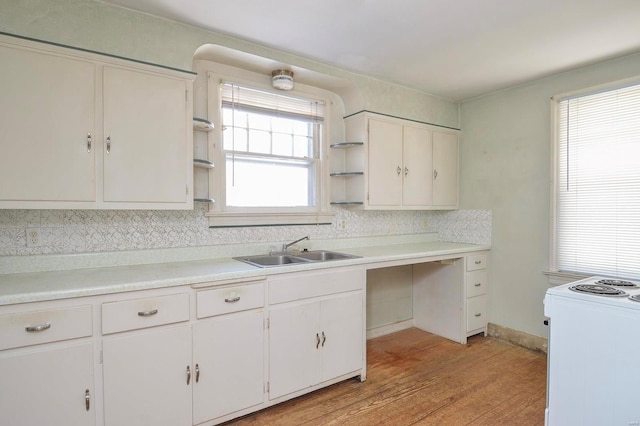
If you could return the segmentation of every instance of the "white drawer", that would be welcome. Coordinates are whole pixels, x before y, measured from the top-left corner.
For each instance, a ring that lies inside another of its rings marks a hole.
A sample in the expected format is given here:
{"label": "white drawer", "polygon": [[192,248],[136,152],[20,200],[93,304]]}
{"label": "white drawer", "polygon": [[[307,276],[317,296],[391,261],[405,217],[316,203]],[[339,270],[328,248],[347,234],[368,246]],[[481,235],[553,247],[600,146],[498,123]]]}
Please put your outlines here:
{"label": "white drawer", "polygon": [[488,280],[488,276],[487,271],[483,269],[484,270],[479,270],[473,271],[466,273],[466,297],[473,297],[482,295],[487,293]]}
{"label": "white drawer", "polygon": [[486,327],[487,321],[487,300],[486,296],[480,296],[472,298],[466,300],[467,308],[467,332]]}
{"label": "white drawer", "polygon": [[202,318],[235,312],[263,307],[264,305],[264,283],[260,282],[215,289],[205,290],[197,292],[196,301],[196,308],[197,318]]}
{"label": "white drawer", "polygon": [[272,276],[268,278],[269,291],[269,303],[273,304],[308,298],[321,296],[362,289],[364,288],[365,276],[364,270],[359,268],[347,268],[335,270],[327,271],[315,271],[285,274]]}
{"label": "white drawer", "polygon": [[486,269],[488,260],[488,255],[485,253],[478,254],[472,255],[467,256],[467,262],[466,271],[473,271],[482,269]]}
{"label": "white drawer", "polygon": [[84,305],[75,307],[10,314],[0,316],[0,350],[84,337],[92,336],[92,309],[90,305]]}
{"label": "white drawer", "polygon": [[180,322],[189,320],[189,295],[185,293],[170,295],[144,298],[132,300],[102,303],[102,330],[103,334],[107,334],[156,326]]}

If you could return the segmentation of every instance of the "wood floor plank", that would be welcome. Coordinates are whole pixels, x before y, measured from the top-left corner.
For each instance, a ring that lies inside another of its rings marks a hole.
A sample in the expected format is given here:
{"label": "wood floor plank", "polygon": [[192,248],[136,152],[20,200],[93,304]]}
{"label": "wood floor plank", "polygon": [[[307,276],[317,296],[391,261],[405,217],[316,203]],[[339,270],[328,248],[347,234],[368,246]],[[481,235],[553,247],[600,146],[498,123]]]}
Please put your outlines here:
{"label": "wood floor plank", "polygon": [[367,381],[362,383],[355,379],[345,381],[226,424],[239,426],[260,425],[295,425],[316,426],[339,425],[391,425],[395,426],[424,425],[543,425],[546,400],[546,355],[481,336],[471,337],[467,345],[462,345],[420,330],[413,328],[367,341]]}

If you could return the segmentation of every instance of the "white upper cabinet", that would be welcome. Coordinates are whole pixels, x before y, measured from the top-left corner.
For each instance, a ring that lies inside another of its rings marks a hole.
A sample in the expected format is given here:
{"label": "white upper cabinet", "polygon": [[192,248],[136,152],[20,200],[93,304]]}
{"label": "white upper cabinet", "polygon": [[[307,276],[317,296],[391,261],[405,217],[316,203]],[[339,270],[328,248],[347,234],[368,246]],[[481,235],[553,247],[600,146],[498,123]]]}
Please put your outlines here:
{"label": "white upper cabinet", "polygon": [[20,49],[0,43],[0,94],[0,182],[0,200],[25,201],[29,200],[94,202],[96,198],[95,174],[95,94],[96,64],[84,60],[62,57],[44,52]]}
{"label": "white upper cabinet", "polygon": [[412,121],[363,112],[346,119],[346,143],[331,145],[343,148],[351,142],[355,149],[333,149],[334,168],[332,185],[333,203],[371,210],[409,210],[454,209],[458,208],[458,139],[459,131]]}
{"label": "white upper cabinet", "polygon": [[105,66],[103,72],[104,102],[104,132],[105,136],[104,159],[104,202],[115,202],[184,203],[190,198],[187,194],[187,168],[192,170],[192,158],[187,156],[186,137],[187,131],[192,132],[191,120],[187,123],[186,87],[183,80],[139,71]]}
{"label": "white upper cabinet", "polygon": [[433,134],[433,204],[435,207],[450,208],[457,208],[458,204],[458,159],[459,155],[458,140],[457,134],[434,131]]}
{"label": "white upper cabinet", "polygon": [[402,126],[396,123],[373,119],[369,121],[369,132],[368,149],[369,153],[368,196],[369,206],[399,206],[402,202],[402,189],[403,185],[402,174],[403,155],[402,150]]}
{"label": "white upper cabinet", "polygon": [[0,98],[0,182],[0,208],[157,209],[193,209],[192,87],[194,75],[190,73],[8,36],[0,36],[0,91],[4,94]]}

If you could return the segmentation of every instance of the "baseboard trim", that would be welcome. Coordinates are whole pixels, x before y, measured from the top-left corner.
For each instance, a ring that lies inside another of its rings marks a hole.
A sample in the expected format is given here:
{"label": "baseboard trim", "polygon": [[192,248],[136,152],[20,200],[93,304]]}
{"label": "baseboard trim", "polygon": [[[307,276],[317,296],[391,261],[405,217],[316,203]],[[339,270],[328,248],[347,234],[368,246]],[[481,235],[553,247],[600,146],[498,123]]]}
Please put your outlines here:
{"label": "baseboard trim", "polygon": [[393,333],[399,331],[414,327],[413,319],[408,320],[383,326],[368,330],[367,329],[366,336],[367,340],[382,336]]}
{"label": "baseboard trim", "polygon": [[532,350],[547,353],[548,347],[548,339],[537,336],[531,335],[527,333],[491,323],[489,322],[487,332],[488,336],[519,346]]}

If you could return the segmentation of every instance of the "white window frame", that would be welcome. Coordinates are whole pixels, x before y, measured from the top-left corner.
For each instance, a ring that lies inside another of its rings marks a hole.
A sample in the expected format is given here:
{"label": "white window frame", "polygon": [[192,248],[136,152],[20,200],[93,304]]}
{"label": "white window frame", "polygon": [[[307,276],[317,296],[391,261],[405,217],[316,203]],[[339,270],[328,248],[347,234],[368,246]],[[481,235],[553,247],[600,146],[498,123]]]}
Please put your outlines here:
{"label": "white window frame", "polygon": [[620,80],[570,92],[561,93],[553,96],[550,101],[551,161],[550,209],[550,235],[549,258],[549,270],[545,271],[551,285],[558,285],[566,283],[591,276],[592,274],[577,272],[570,272],[560,271],[558,267],[558,211],[559,205],[558,184],[559,180],[560,124],[560,114],[559,107],[561,102],[565,99],[573,97],[585,96],[591,94],[613,90],[636,84],[640,84],[640,77],[633,77],[628,79]]}
{"label": "white window frame", "polygon": [[324,116],[323,129],[319,143],[315,170],[316,186],[316,205],[312,207],[227,207],[225,194],[226,164],[222,141],[222,112],[219,86],[222,80],[267,91],[277,91],[271,85],[270,75],[260,74],[220,64],[215,64],[207,74],[208,114],[210,120],[221,125],[211,133],[212,142],[210,146],[215,166],[210,173],[209,191],[214,201],[206,214],[210,227],[232,227],[288,225],[331,224],[334,216],[329,204],[330,196],[329,165],[328,144],[333,131],[332,123],[336,120],[332,106],[339,98],[333,93],[323,89],[296,83],[294,89],[285,93],[289,95],[319,100],[324,102]]}

